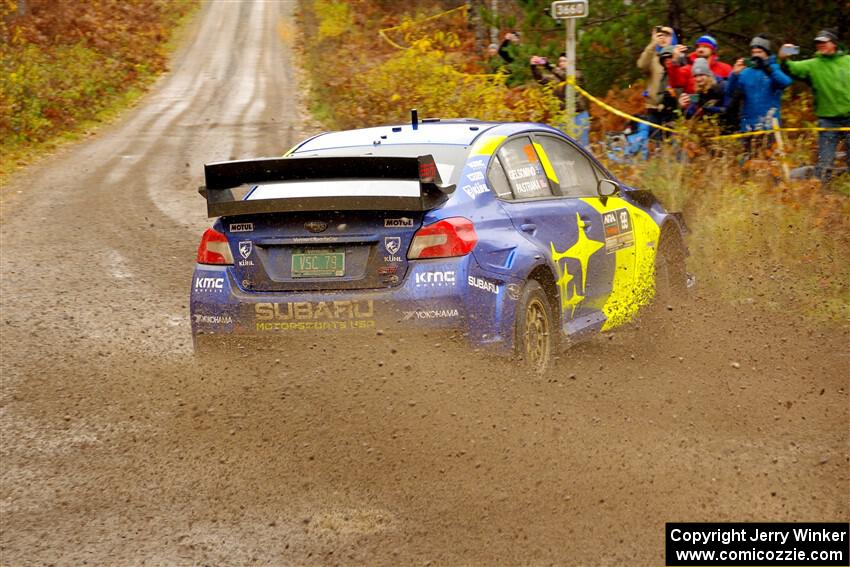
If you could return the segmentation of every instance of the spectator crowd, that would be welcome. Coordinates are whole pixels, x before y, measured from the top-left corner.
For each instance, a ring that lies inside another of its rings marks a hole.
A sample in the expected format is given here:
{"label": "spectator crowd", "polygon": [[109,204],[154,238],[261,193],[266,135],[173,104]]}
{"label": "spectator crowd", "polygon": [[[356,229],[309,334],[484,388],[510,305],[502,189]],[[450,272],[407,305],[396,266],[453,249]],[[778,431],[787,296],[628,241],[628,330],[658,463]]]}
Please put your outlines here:
{"label": "spectator crowd", "polygon": [[[808,85],[814,94],[814,108],[818,121],[818,156],[814,174],[824,183],[828,183],[836,170],[850,171],[850,131],[840,128],[850,128],[850,56],[841,44],[836,33],[830,29],[821,30],[814,38],[815,55],[807,59],[799,59],[800,47],[787,43],[778,48],[766,34],[755,35],[749,43],[749,56],[739,58],[731,65],[718,59],[718,40],[712,35],[701,35],[691,47],[682,42],[673,27],[658,25],[653,28],[649,41],[637,60],[637,66],[646,77],[644,120],[651,124],[668,125],[683,117],[688,121],[700,121],[712,116],[723,133],[766,131],[782,125],[781,109],[783,92],[796,80]],[[567,59],[563,52],[555,65],[542,56],[531,56],[529,63],[533,77],[542,85],[549,85],[564,107]],[[500,45],[491,44],[488,49],[491,70],[515,60],[512,45],[520,43],[518,32],[508,32]],[[584,99],[579,96],[573,131],[580,133],[576,137],[586,147],[589,117]],[[763,144],[770,146],[773,136],[747,136],[743,138],[745,160],[754,150],[754,139],[761,138]],[[846,163],[841,167],[833,167],[839,145],[843,140]],[[661,128],[646,128],[648,138],[659,138],[665,133]]]}

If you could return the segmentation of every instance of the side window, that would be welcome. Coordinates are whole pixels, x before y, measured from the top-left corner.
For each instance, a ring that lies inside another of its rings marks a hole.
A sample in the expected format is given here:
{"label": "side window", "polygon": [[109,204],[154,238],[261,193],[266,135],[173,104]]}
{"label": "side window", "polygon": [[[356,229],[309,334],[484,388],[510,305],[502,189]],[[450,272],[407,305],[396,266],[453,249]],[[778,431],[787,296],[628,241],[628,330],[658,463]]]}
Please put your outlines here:
{"label": "side window", "polygon": [[539,157],[532,143],[530,138],[523,136],[509,141],[499,150],[497,155],[503,166],[515,199],[521,199],[552,196],[552,191]]}
{"label": "side window", "polygon": [[492,160],[488,170],[488,180],[497,197],[503,199],[512,199],[512,195],[511,188],[504,170],[498,157],[497,157]]}
{"label": "side window", "polygon": [[548,136],[537,136],[536,140],[542,147],[551,164],[557,178],[559,194],[566,197],[592,197],[597,196],[597,175],[592,162],[576,148],[564,141]]}

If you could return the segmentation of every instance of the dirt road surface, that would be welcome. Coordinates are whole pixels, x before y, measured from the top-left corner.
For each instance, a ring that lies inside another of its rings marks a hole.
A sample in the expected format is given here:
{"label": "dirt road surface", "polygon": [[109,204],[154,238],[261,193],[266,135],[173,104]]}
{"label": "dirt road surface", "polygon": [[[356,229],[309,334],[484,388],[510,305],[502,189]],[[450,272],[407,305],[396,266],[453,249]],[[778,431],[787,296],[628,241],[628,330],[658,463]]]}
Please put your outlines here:
{"label": "dirt road surface", "polygon": [[666,521],[848,521],[848,327],[811,327],[792,315],[777,316],[750,305],[731,307],[703,297],[673,310],[665,320],[633,325],[566,352],[547,377],[532,377],[435,338],[415,342],[388,333],[345,344],[319,337],[281,355],[240,351],[225,359],[198,361],[191,356],[187,302],[195,249],[207,221],[197,190],[205,161],[281,154],[303,134],[290,48],[293,4],[285,2],[211,2],[206,6],[167,78],[120,123],[14,178],[2,191],[2,387],[0,391],[0,564],[7,565],[663,565]]}

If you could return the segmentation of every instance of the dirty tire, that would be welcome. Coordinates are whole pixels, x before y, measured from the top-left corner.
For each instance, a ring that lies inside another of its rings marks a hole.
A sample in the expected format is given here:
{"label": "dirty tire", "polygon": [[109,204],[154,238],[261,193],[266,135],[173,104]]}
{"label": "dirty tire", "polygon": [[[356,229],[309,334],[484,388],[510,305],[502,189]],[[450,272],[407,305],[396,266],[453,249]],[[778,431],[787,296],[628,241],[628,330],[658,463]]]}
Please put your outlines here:
{"label": "dirty tire", "polygon": [[655,277],[656,289],[654,305],[663,306],[682,301],[688,298],[688,278],[685,261],[686,256],[683,242],[681,236],[672,230],[663,230],[659,242],[655,263]]}
{"label": "dirty tire", "polygon": [[549,300],[540,284],[536,281],[531,280],[526,283],[517,305],[515,353],[517,358],[523,366],[537,373],[544,373],[549,367],[556,342],[555,322]]}

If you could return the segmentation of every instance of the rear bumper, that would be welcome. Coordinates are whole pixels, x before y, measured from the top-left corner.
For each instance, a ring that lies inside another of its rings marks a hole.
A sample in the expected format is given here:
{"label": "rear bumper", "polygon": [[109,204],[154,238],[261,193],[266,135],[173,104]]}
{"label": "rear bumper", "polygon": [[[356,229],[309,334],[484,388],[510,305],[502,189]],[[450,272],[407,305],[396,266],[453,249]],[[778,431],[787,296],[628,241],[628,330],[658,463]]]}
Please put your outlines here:
{"label": "rear bumper", "polygon": [[507,283],[484,277],[471,255],[460,258],[414,261],[410,263],[404,282],[396,287],[364,290],[275,292],[253,292],[240,289],[230,266],[196,265],[191,288],[190,313],[193,336],[213,334],[274,337],[336,336],[358,334],[371,337],[379,329],[416,332],[443,331],[464,335],[471,345],[509,352],[513,345],[513,333],[505,330],[513,328],[513,308],[517,301],[507,298]]}

